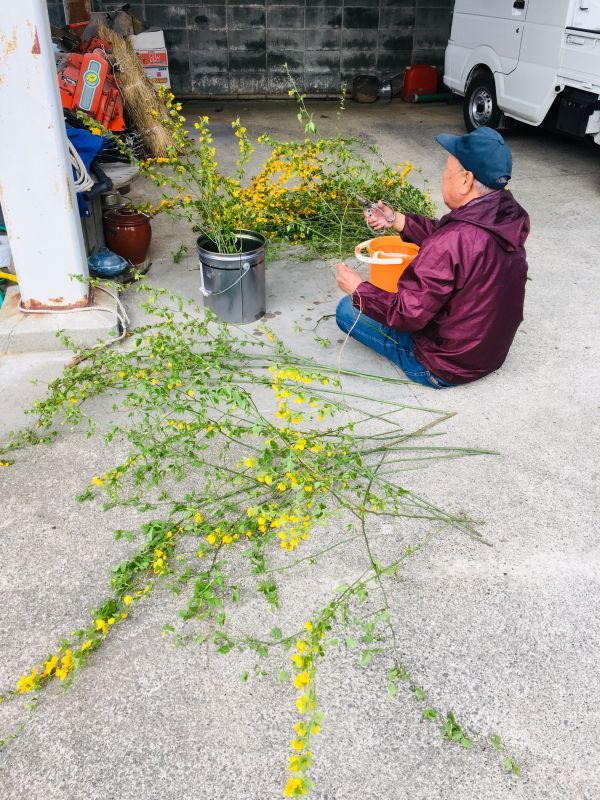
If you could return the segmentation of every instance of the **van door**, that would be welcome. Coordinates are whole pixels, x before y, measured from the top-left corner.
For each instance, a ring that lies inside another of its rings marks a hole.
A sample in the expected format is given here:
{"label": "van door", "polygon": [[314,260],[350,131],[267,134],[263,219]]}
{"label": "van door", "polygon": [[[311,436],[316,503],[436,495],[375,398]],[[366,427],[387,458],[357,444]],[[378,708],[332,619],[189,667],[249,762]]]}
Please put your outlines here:
{"label": "van door", "polygon": [[452,42],[463,52],[492,50],[497,58],[493,60],[499,63],[500,71],[506,75],[516,68],[518,62],[524,25],[526,19],[528,0],[456,0],[451,34]]}
{"label": "van door", "polygon": [[[508,114],[529,124],[537,125],[542,122],[554,99],[565,31],[572,9],[571,0],[527,0],[527,19],[522,37],[518,66],[507,76],[497,76],[497,96],[500,107]],[[585,4],[585,0],[574,0],[578,4]]]}
{"label": "van door", "polygon": [[569,26],[587,32],[600,32],[600,0],[576,0]]}

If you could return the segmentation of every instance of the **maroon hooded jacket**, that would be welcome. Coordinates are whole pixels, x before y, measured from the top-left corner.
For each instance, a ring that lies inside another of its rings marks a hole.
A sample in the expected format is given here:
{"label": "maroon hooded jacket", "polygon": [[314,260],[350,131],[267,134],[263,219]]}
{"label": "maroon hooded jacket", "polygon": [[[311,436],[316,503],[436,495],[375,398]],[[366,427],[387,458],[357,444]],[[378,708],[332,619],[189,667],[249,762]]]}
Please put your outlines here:
{"label": "maroon hooded jacket", "polygon": [[505,360],[518,327],[522,321],[527,267],[524,245],[530,228],[528,215],[507,190],[499,190],[474,200],[437,220],[407,213],[402,237],[422,248],[400,279],[397,293],[387,292],[368,282],[362,282],[352,296],[353,305],[378,322],[398,330],[412,333],[414,356],[434,375],[451,384],[462,384],[478,379],[498,369]]}

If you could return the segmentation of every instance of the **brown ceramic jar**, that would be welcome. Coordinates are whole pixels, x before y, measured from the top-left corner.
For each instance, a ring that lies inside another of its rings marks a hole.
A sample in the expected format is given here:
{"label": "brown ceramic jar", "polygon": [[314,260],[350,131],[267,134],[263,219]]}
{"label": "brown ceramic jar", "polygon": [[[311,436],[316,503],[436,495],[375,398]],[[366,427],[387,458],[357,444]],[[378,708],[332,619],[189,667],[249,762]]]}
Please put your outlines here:
{"label": "brown ceramic jar", "polygon": [[109,249],[129,261],[134,267],[141,268],[145,267],[152,235],[149,214],[125,208],[117,208],[104,212],[104,229],[106,244]]}

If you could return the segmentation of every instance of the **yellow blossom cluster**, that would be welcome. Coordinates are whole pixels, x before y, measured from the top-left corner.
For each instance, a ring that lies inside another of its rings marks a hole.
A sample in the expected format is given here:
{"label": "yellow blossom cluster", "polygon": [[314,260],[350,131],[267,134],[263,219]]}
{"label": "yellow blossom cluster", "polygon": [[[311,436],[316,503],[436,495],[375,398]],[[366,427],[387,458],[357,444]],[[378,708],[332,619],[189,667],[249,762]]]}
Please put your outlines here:
{"label": "yellow blossom cluster", "polygon": [[295,650],[291,657],[293,672],[292,683],[297,692],[296,706],[303,719],[293,724],[294,736],[290,742],[290,746],[293,752],[288,761],[289,777],[283,792],[285,797],[295,797],[307,795],[311,787],[306,774],[313,762],[309,745],[311,738],[320,732],[320,713],[317,708],[314,680],[315,672],[315,660],[321,652],[319,642],[325,633],[311,621],[304,622],[305,635],[296,641]]}

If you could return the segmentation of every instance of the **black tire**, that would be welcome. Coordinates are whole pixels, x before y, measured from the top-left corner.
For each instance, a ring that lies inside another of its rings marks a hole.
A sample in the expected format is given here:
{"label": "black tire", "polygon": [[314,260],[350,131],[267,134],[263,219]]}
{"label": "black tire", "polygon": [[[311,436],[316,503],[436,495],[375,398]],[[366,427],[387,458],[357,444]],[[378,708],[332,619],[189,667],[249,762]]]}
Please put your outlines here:
{"label": "black tire", "polygon": [[472,131],[479,127],[486,126],[496,129],[500,124],[502,112],[498,106],[496,96],[495,84],[492,74],[485,72],[478,72],[473,75],[466,89],[463,107],[464,123],[468,131]]}

